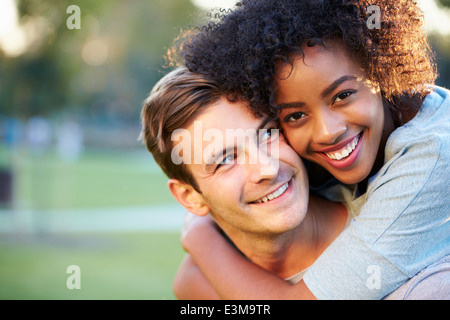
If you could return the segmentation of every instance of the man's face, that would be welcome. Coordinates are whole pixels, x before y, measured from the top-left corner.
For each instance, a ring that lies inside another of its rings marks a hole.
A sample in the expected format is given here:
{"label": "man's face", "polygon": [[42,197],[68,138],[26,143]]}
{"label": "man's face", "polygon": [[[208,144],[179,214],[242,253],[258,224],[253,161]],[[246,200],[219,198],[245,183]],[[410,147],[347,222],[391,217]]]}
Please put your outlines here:
{"label": "man's face", "polygon": [[186,165],[195,179],[201,192],[201,197],[216,220],[229,235],[238,232],[247,232],[264,235],[284,233],[298,226],[304,220],[308,203],[308,183],[305,168],[300,158],[278,133],[275,122],[264,118],[256,118],[244,103],[231,103],[224,98],[216,104],[202,111],[186,129],[193,141],[190,155],[191,163]]}

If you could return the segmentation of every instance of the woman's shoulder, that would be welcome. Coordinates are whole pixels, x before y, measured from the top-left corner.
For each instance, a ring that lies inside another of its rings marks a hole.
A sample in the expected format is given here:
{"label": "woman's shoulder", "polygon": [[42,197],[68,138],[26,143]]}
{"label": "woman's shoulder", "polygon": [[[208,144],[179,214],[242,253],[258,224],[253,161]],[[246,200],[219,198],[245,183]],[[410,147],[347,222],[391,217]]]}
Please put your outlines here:
{"label": "woman's shoulder", "polygon": [[397,153],[402,149],[410,147],[417,144],[423,144],[428,145],[432,142],[440,145],[445,144],[449,144],[450,140],[450,90],[441,87],[434,86],[432,91],[426,98],[416,116],[409,122],[395,130],[391,135],[386,145],[386,156],[392,155]]}
{"label": "woman's shoulder", "polygon": [[422,117],[432,117],[436,115],[447,117],[449,117],[448,111],[450,108],[450,90],[442,87],[437,86],[433,86],[432,89],[433,89],[430,93],[425,99],[423,104],[418,114],[419,118]]}
{"label": "woman's shoulder", "polygon": [[449,123],[450,115],[449,111],[450,107],[450,91],[444,87],[433,86],[431,91],[425,99],[417,115],[409,122],[398,129],[414,130],[444,126],[450,128]]}

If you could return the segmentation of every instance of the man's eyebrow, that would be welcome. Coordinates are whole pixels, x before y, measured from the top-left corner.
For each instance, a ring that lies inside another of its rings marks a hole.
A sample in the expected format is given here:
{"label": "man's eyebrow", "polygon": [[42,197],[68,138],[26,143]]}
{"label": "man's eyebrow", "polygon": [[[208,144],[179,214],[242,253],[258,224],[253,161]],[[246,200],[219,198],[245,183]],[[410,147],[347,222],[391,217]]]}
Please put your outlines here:
{"label": "man's eyebrow", "polygon": [[[209,172],[209,171],[213,171],[214,168],[217,164],[218,159],[219,161],[219,157],[224,156],[228,154],[236,149],[236,146],[232,145],[234,146],[229,146],[224,148],[221,153],[212,155],[211,157],[207,158],[207,162],[205,166],[205,170]],[[268,123],[276,121],[273,118],[269,117],[265,117],[258,126],[256,130],[257,136],[258,136],[259,129],[260,130],[267,126]]]}
{"label": "man's eyebrow", "polygon": [[265,117],[258,127],[257,130],[257,132],[260,132],[258,131],[262,129],[269,123],[274,121],[276,120],[270,117]]}
{"label": "man's eyebrow", "polygon": [[[325,97],[331,94],[338,86],[347,81],[350,81],[358,79],[355,76],[351,75],[344,75],[336,80],[321,93],[321,97]],[[277,109],[294,108],[301,108],[305,106],[305,103],[301,102],[293,102],[291,103],[283,103],[276,106]]]}

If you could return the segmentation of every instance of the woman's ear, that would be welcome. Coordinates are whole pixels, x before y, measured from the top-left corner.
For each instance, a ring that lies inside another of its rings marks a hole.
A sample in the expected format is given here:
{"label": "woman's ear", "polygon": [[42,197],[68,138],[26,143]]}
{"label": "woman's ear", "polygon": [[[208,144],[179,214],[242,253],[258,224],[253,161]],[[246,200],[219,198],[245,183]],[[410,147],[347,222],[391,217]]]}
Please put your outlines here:
{"label": "woman's ear", "polygon": [[170,191],[175,199],[187,210],[192,213],[199,216],[206,216],[210,212],[210,208],[205,202],[203,196],[199,193],[190,185],[186,183],[176,179],[170,179],[168,182],[168,186]]}

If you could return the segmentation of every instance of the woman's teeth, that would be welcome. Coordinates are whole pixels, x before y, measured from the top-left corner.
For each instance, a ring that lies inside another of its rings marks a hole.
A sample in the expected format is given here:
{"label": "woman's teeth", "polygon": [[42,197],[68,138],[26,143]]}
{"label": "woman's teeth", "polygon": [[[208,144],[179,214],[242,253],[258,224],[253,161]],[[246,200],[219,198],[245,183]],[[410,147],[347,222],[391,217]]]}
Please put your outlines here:
{"label": "woman's teeth", "polygon": [[330,159],[335,160],[341,160],[348,157],[355,149],[358,144],[360,137],[361,136],[358,136],[354,138],[353,141],[343,148],[338,152],[333,152],[325,153]]}
{"label": "woman's teeth", "polygon": [[254,202],[257,203],[264,203],[272,200],[277,198],[283,194],[284,194],[287,189],[288,189],[289,183],[286,183],[277,190],[274,192]]}

